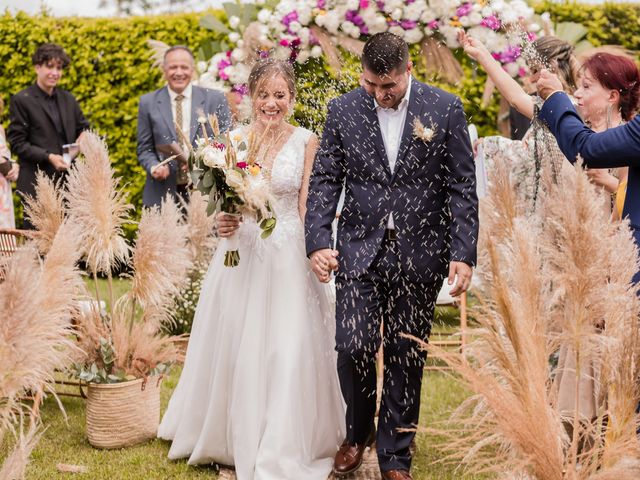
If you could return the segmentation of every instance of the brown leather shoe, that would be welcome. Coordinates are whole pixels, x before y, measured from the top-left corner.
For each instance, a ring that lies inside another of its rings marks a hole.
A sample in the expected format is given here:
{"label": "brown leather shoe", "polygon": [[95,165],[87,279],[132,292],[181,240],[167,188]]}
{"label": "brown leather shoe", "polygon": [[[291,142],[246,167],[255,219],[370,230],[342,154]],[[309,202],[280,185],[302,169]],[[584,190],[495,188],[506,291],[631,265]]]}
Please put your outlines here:
{"label": "brown leather shoe", "polygon": [[364,444],[359,444],[351,445],[345,441],[335,456],[334,460],[333,473],[338,477],[347,475],[354,472],[361,466],[365,449],[373,444],[375,440],[375,431],[370,434],[370,436]]}
{"label": "brown leather shoe", "polygon": [[409,472],[404,470],[391,470],[389,471],[382,471],[381,474],[383,480],[413,480]]}

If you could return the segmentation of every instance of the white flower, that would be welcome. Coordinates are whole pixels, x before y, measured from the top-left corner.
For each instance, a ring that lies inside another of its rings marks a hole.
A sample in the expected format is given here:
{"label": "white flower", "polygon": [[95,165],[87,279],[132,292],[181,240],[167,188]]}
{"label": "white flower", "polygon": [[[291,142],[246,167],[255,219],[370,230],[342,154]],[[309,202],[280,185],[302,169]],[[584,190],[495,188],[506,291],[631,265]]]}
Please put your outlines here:
{"label": "white flower", "polygon": [[230,42],[235,43],[239,41],[241,37],[239,33],[237,32],[231,32],[228,34],[228,38]]}
{"label": "white flower", "polygon": [[394,34],[402,38],[404,35],[405,30],[400,26],[398,25],[393,25],[395,26],[391,26],[388,30],[389,32]]}
{"label": "white flower", "polygon": [[299,32],[302,27],[302,26],[299,22],[295,21],[292,21],[289,25],[289,30],[294,33]]}
{"label": "white flower", "polygon": [[268,23],[271,18],[272,14],[271,10],[265,9],[261,9],[258,14],[257,18],[260,23]]}
{"label": "white flower", "polygon": [[221,149],[211,146],[207,146],[201,151],[203,163],[207,166],[212,168],[217,167],[223,167],[226,165],[225,154],[225,150]]}
{"label": "white flower", "polygon": [[322,49],[319,45],[315,45],[311,50],[311,56],[314,58],[319,58],[321,55],[322,57]]}
{"label": "white flower", "polygon": [[310,56],[310,52],[307,50],[302,50],[298,55],[296,58],[296,62],[300,64],[302,64],[306,62]]}
{"label": "white flower", "polygon": [[246,52],[241,48],[237,48],[232,51],[231,56],[232,60],[237,63],[243,61],[246,57]]}
{"label": "white flower", "polygon": [[416,29],[406,30],[404,33],[404,39],[407,43],[412,44],[420,42],[420,41],[423,37],[423,32],[419,30],[421,29],[415,28]]}
{"label": "white flower", "polygon": [[225,70],[229,76],[229,80],[234,84],[242,84],[247,82],[248,80],[251,69],[247,64],[239,63],[233,66],[233,70],[229,71],[231,67],[229,67]]}
{"label": "white flower", "polygon": [[207,62],[203,61],[199,61],[197,64],[197,71],[200,73],[204,73],[207,69],[208,65]]}
{"label": "white flower", "polygon": [[435,128],[432,123],[431,128],[425,127],[422,123],[419,118],[415,117],[413,124],[413,136],[417,139],[421,140],[426,143],[430,142],[433,138],[435,134]]}
{"label": "white flower", "polygon": [[275,50],[272,57],[278,60],[288,60],[291,54],[291,50],[289,48],[280,46],[275,49]]}
{"label": "white flower", "polygon": [[310,29],[306,27],[302,27],[298,33],[298,35],[303,45],[307,45],[309,43],[310,33]]}
{"label": "white flower", "polygon": [[400,8],[395,8],[391,13],[391,17],[392,19],[397,21],[401,19],[402,19],[403,13],[402,9]]}
{"label": "white flower", "polygon": [[237,192],[242,192],[244,189],[244,178],[242,174],[234,169],[225,170],[225,177],[227,185],[231,188]]}
{"label": "white flower", "polygon": [[236,29],[239,25],[241,20],[240,19],[238,16],[232,15],[228,20],[229,25],[232,29]]}

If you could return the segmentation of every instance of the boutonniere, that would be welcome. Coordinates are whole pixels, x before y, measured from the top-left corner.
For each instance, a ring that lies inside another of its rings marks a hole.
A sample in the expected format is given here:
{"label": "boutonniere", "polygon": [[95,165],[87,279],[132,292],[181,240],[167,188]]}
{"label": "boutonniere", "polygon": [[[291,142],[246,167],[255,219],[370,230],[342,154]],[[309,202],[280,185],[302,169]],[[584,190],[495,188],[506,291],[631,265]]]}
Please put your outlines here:
{"label": "boutonniere", "polygon": [[426,143],[430,142],[433,138],[435,134],[435,127],[432,122],[431,127],[427,127],[416,117],[413,122],[413,136],[417,139],[421,140]]}

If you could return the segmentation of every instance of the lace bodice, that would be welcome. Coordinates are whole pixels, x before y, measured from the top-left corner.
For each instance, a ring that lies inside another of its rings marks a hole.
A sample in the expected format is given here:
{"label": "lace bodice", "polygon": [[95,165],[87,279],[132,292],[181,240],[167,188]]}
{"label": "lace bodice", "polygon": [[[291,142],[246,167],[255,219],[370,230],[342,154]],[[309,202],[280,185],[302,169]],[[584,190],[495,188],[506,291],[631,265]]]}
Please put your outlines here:
{"label": "lace bodice", "polygon": [[[300,218],[298,207],[299,193],[302,183],[304,169],[305,153],[306,146],[313,133],[301,127],[297,127],[283,146],[273,162],[271,174],[271,190],[274,202],[273,207],[277,221],[276,228],[270,237],[265,240],[258,240],[258,244],[274,244],[281,246],[292,241],[304,241],[304,231],[303,224]],[[246,219],[240,230],[241,240],[251,242],[258,238],[260,231],[254,221]],[[243,129],[238,129],[231,133],[232,138],[243,135]]]}

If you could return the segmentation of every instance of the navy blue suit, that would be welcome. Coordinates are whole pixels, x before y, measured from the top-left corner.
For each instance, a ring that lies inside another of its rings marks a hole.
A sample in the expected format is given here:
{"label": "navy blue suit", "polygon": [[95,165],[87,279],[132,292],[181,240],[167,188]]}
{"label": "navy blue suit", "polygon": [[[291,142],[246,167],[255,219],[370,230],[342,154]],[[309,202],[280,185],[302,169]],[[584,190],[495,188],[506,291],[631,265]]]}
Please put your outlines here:
{"label": "navy blue suit", "polygon": [[[622,216],[629,219],[636,245],[640,246],[640,117],[636,116],[633,120],[622,126],[597,133],[586,127],[566,94],[559,92],[550,96],[545,102],[539,114],[539,118],[545,122],[558,141],[560,148],[566,157],[573,163],[579,155],[583,158],[585,165],[591,168],[612,168],[628,166],[629,170],[627,188]],[[634,283],[640,281],[640,271],[634,277]]]}
{"label": "navy blue suit", "polygon": [[[327,119],[311,177],[305,222],[307,254],[332,246],[332,225],[341,190],[345,185],[345,200],[337,231],[339,269],[337,273],[336,346],[338,353],[338,371],[346,404],[347,442],[362,444],[371,433],[376,405],[375,352],[384,340],[385,376],[377,436],[378,459],[382,470],[409,469],[411,461],[409,447],[414,433],[399,433],[397,429],[418,423],[420,392],[425,355],[414,342],[400,336],[404,331],[426,340],[430,332],[435,300],[451,260],[475,265],[478,225],[474,162],[463,109],[457,97],[412,79],[407,115],[394,171],[391,172],[373,99],[361,87],[330,102]],[[415,137],[413,123],[416,118],[436,133],[429,141]],[[389,213],[393,214],[397,240],[386,239],[385,234]],[[380,335],[380,324],[384,317],[384,339]]]}

